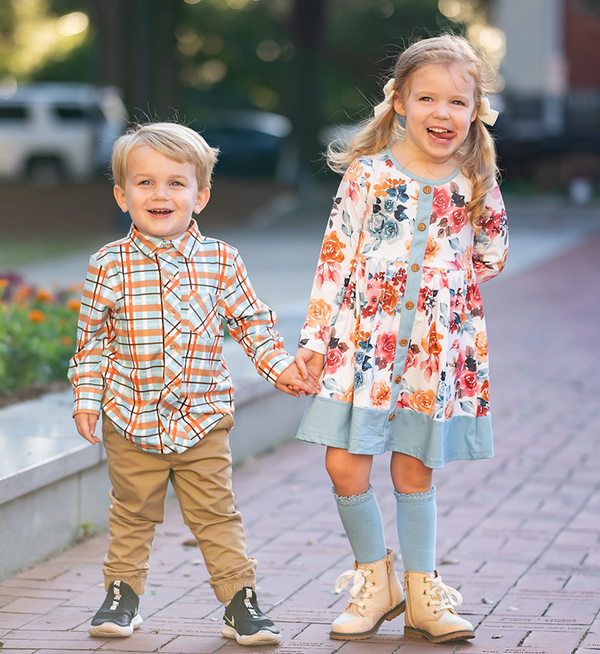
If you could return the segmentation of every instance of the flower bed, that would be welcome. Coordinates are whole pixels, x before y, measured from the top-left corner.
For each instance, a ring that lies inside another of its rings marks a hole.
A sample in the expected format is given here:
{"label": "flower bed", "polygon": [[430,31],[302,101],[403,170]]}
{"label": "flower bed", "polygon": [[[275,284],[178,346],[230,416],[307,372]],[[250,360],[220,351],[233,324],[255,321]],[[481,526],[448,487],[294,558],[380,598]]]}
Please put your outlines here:
{"label": "flower bed", "polygon": [[17,275],[0,273],[0,400],[23,389],[41,389],[58,380],[66,380],[69,361],[74,352],[81,288],[73,288],[56,292],[27,285]]}

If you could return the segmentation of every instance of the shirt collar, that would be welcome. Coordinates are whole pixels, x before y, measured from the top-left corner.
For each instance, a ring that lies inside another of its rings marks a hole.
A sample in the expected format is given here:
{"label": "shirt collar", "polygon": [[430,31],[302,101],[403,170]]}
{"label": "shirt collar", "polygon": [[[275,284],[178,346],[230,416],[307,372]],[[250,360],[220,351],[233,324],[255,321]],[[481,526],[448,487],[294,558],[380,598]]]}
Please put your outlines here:
{"label": "shirt collar", "polygon": [[187,259],[192,259],[196,253],[204,237],[201,233],[197,225],[196,221],[192,218],[189,228],[180,236],[172,240],[166,240],[159,237],[146,235],[140,232],[133,224],[129,233],[129,237],[136,247],[147,256],[153,258],[158,250],[163,247],[172,247]]}

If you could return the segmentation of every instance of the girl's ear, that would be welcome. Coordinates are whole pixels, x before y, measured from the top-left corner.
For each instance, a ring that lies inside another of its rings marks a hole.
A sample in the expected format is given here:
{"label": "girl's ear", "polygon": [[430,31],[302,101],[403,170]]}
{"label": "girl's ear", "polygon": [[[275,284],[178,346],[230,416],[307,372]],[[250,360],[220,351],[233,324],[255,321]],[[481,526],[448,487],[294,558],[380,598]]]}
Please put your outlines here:
{"label": "girl's ear", "polygon": [[405,116],[406,114],[405,106],[399,94],[397,93],[396,93],[393,105],[395,112],[400,115]]}
{"label": "girl's ear", "polygon": [[205,189],[199,192],[197,198],[196,203],[193,210],[193,213],[198,214],[204,209],[208,202],[210,197],[210,189]]}
{"label": "girl's ear", "polygon": [[113,189],[113,193],[116,201],[119,207],[124,213],[128,211],[126,200],[126,196],[124,191],[119,185],[115,185]]}

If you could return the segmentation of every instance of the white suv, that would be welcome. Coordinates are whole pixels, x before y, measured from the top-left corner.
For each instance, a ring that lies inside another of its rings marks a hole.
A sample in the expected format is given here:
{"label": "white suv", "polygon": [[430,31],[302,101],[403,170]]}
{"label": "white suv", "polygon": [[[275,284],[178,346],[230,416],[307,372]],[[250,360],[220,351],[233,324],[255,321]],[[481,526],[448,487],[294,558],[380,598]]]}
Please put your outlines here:
{"label": "white suv", "polygon": [[85,180],[104,169],[109,162],[112,145],[127,125],[127,113],[117,90],[111,87],[101,88],[83,84],[31,83],[8,88],[0,86],[0,179],[4,181],[15,181],[27,178],[42,184],[54,183],[62,179]]}

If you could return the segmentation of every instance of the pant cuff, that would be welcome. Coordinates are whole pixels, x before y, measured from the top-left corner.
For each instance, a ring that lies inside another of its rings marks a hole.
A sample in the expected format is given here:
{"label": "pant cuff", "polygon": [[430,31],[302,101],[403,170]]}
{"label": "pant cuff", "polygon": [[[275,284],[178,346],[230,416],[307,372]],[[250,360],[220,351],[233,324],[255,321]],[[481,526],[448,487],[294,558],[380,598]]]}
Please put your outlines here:
{"label": "pant cuff", "polygon": [[255,588],[255,576],[250,576],[245,578],[233,579],[225,580],[217,583],[209,582],[213,588],[217,600],[223,603],[229,602],[235,595],[238,591],[248,586]]}
{"label": "pant cuff", "polygon": [[108,592],[109,585],[114,581],[119,580],[129,585],[135,593],[139,596],[143,595],[146,587],[147,575],[140,576],[140,575],[128,577],[127,575],[111,576],[105,576],[105,590]]}

